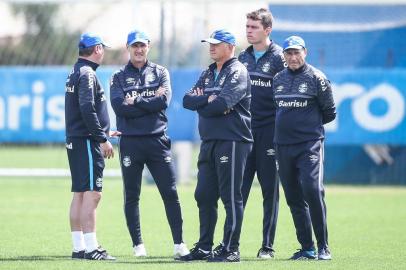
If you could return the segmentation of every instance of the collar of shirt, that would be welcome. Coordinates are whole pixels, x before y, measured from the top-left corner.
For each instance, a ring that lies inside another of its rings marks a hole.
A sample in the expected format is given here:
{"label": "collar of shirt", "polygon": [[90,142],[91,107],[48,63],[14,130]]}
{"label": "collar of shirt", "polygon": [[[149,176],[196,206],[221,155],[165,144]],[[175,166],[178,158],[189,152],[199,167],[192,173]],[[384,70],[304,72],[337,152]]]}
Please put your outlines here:
{"label": "collar of shirt", "polygon": [[308,66],[305,62],[304,65],[299,68],[295,70],[291,70],[288,66],[287,70],[288,70],[290,74],[296,75],[303,72],[307,69]]}
{"label": "collar of shirt", "polygon": [[[235,57],[233,57],[231,58],[224,63],[220,71],[218,71],[219,73],[226,69],[227,67],[233,63],[234,62],[239,60]],[[214,74],[216,69],[217,69],[217,67],[216,63],[212,63],[209,67],[210,71]]]}
{"label": "collar of shirt", "polygon": [[135,67],[129,59],[129,61],[127,65],[129,69],[140,73],[144,70],[145,70],[146,67],[150,65],[150,61],[147,59],[146,63],[140,68]]}
{"label": "collar of shirt", "polygon": [[[265,50],[264,54],[270,53],[275,49],[275,45],[273,41],[271,39],[271,42],[268,47],[266,51]],[[253,47],[253,45],[250,46],[245,50],[249,53],[255,57],[255,51]]]}
{"label": "collar of shirt", "polygon": [[96,63],[91,61],[84,58],[79,58],[77,62],[80,63],[82,63],[89,66],[95,71],[99,66],[100,65]]}

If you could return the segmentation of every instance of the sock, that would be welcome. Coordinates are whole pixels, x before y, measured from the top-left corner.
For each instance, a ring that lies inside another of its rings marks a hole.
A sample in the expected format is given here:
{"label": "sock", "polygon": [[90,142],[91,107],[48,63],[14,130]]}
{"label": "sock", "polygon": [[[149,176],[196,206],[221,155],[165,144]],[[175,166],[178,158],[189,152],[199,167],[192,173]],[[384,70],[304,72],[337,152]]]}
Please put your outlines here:
{"label": "sock", "polygon": [[85,250],[85,245],[83,233],[82,231],[73,231],[71,232],[73,247],[73,251],[76,252],[80,251]]}
{"label": "sock", "polygon": [[99,246],[97,240],[95,231],[90,233],[86,233],[82,236],[84,236],[84,240],[86,247],[86,252],[88,253],[98,248]]}

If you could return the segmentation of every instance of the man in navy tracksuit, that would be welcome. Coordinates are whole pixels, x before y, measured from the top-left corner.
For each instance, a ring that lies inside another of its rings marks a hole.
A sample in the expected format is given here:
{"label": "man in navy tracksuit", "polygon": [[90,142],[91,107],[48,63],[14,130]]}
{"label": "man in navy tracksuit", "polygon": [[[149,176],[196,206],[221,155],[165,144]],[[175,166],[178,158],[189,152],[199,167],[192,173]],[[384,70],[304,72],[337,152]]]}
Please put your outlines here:
{"label": "man in navy tracksuit", "polygon": [[175,173],[171,153],[171,141],[165,133],[167,129],[167,118],[165,112],[171,98],[171,88],[168,70],[147,60],[150,41],[144,32],[136,30],[128,33],[127,46],[130,56],[130,62],[112,76],[110,92],[111,103],[117,117],[117,128],[122,134],[119,144],[121,166],[124,185],[125,217],[133,244],[135,257],[141,257],[146,256],[146,252],[141,235],[139,211],[139,200],[142,176],[144,165],[148,167],[156,183],[163,200],[167,217],[171,230],[174,243],[174,257],[188,255],[189,251],[183,242],[182,235],[182,215],[176,187]]}
{"label": "man in navy tracksuit", "polygon": [[[292,256],[292,260],[305,259],[311,259],[330,260],[331,256],[328,244],[328,238],[326,218],[326,205],[324,199],[323,174],[324,144],[324,130],[323,125],[335,119],[336,112],[330,83],[322,72],[305,62],[307,52],[304,40],[296,36],[290,36],[283,44],[284,54],[288,68],[275,75],[272,87],[276,106],[275,133],[274,141],[276,145],[276,155],[278,170],[285,194],[287,203],[290,208],[296,229],[297,238],[301,245],[301,249]],[[317,240],[318,254],[316,253],[312,237],[312,226]]]}
{"label": "man in navy tracksuit", "polygon": [[240,53],[239,59],[248,69],[251,80],[251,84],[252,100],[251,104],[252,122],[252,130],[254,141],[252,152],[249,154],[245,170],[242,189],[243,199],[245,208],[255,174],[256,173],[261,187],[263,198],[263,238],[262,245],[257,254],[257,258],[269,259],[274,257],[274,251],[273,246],[277,221],[279,201],[279,182],[277,176],[275,162],[275,154],[273,142],[275,112],[275,108],[271,86],[273,77],[276,73],[284,69],[284,61],[282,48],[270,40],[269,36],[272,30],[273,17],[270,11],[264,9],[260,9],[247,14],[246,31],[247,40],[252,45]]}
{"label": "man in navy tracksuit", "polygon": [[[186,109],[197,111],[199,115],[199,131],[202,141],[198,161],[198,179],[195,196],[199,210],[200,232],[200,239],[189,255],[181,257],[182,261],[201,260],[208,259],[209,262],[236,262],[240,261],[239,246],[239,241],[243,215],[243,201],[241,191],[242,179],[247,156],[252,147],[251,118],[249,110],[251,97],[249,76],[246,68],[234,57],[235,47],[235,39],[233,35],[225,30],[219,30],[212,33],[211,37],[201,41],[210,43],[210,56],[215,62],[204,71],[191,91],[184,96],[183,104]],[[222,243],[212,251],[214,233],[217,220],[217,202],[220,197],[226,209],[226,218]]]}
{"label": "man in navy tracksuit", "polygon": [[101,198],[103,178],[103,171],[105,166],[104,159],[113,157],[113,148],[108,139],[110,125],[105,94],[96,75],[96,70],[103,60],[105,44],[100,37],[90,33],[82,34],[79,44],[79,58],[67,78],[65,88],[65,112],[66,134],[66,145],[72,181],[72,187],[73,197],[70,210],[70,222],[73,246],[72,259],[105,260],[114,260],[98,243],[96,235],[96,209]]}

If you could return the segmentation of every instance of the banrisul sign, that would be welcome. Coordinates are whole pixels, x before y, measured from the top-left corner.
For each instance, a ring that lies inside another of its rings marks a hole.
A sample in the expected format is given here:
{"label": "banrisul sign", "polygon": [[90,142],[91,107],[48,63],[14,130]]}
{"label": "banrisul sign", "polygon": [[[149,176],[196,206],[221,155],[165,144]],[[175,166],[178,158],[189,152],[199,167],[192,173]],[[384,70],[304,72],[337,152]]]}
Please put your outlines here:
{"label": "banrisul sign", "polygon": [[[331,80],[338,113],[336,120],[326,126],[327,138],[326,144],[349,144],[384,143],[406,145],[406,123],[405,119],[406,87],[406,69],[369,69],[333,70],[325,70],[327,77]],[[65,81],[70,68],[33,68],[0,68],[0,142],[27,143],[42,143],[63,142],[65,134],[64,109]],[[197,136],[196,114],[188,112],[182,108],[182,98],[185,92],[192,87],[200,72],[199,70],[173,70],[171,74],[173,97],[168,111],[169,125],[169,135],[175,140],[196,140]],[[108,96],[109,90],[109,79],[115,68],[107,68],[97,71]],[[110,114],[113,128],[115,124],[115,117],[110,107]]]}

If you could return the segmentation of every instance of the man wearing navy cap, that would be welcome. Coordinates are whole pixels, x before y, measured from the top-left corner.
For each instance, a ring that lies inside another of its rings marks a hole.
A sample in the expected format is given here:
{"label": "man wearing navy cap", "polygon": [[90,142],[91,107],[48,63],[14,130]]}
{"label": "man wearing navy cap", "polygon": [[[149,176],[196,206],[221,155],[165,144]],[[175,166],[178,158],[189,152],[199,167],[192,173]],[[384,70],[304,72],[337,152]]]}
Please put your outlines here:
{"label": "man wearing navy cap", "polygon": [[118,130],[122,133],[119,143],[120,158],[124,187],[124,204],[126,221],[132,241],[135,257],[143,257],[147,255],[141,235],[139,204],[143,167],[147,166],[153,177],[163,200],[174,243],[174,254],[175,258],[189,254],[188,249],[182,238],[182,227],[183,221],[177,191],[175,174],[171,151],[171,139],[166,135],[167,125],[167,117],[165,111],[169,104],[172,95],[168,69],[151,62],[147,58],[150,46],[150,38],[142,31],[134,30],[129,33],[127,39],[127,48],[130,58],[129,62],[112,76],[110,90],[111,103],[116,116]]}
{"label": "man wearing navy cap", "polygon": [[96,235],[96,209],[101,197],[103,178],[104,158],[113,158],[113,148],[108,139],[110,125],[105,94],[103,89],[96,75],[96,70],[103,60],[105,43],[100,37],[89,33],[81,35],[79,43],[79,58],[70,73],[66,82],[65,103],[66,145],[72,181],[72,187],[73,197],[70,209],[70,221],[73,245],[72,259],[111,260],[115,259],[99,246]]}
{"label": "man wearing navy cap", "polygon": [[[297,238],[302,248],[292,256],[291,260],[311,259],[330,260],[331,256],[328,244],[328,238],[326,218],[326,205],[324,199],[323,172],[324,146],[325,133],[323,125],[334,120],[336,115],[336,111],[330,83],[322,72],[305,62],[307,51],[304,40],[297,36],[291,36],[285,40],[283,46],[284,54],[288,68],[278,73],[274,78],[272,89],[274,94],[276,109],[274,142],[276,146],[276,152],[277,166],[287,203],[290,208],[295,225]],[[312,238],[312,226],[316,237],[318,249],[317,254]]]}
{"label": "man wearing navy cap", "polygon": [[273,142],[273,138],[275,126],[275,108],[271,86],[274,75],[285,68],[285,63],[282,48],[270,39],[269,36],[272,30],[273,18],[272,13],[266,9],[262,8],[247,14],[246,29],[246,35],[248,42],[252,45],[239,54],[239,61],[243,63],[247,68],[250,73],[252,98],[251,106],[252,120],[252,130],[254,141],[252,150],[248,157],[244,175],[242,190],[244,204],[244,208],[246,206],[255,174],[256,174],[261,187],[263,199],[263,211],[262,244],[256,256],[262,259],[272,259],[274,256],[274,241],[279,207],[279,182],[277,177],[275,159],[275,152]]}
{"label": "man wearing navy cap", "polygon": [[[182,261],[202,260],[206,259],[210,262],[240,262],[239,241],[243,216],[243,201],[241,191],[242,179],[247,156],[251,149],[252,145],[250,104],[251,98],[249,74],[245,66],[234,57],[235,49],[235,37],[229,32],[225,30],[217,30],[209,38],[201,41],[210,44],[210,56],[215,62],[208,67],[201,75],[194,87],[184,96],[183,105],[186,109],[197,111],[199,118],[199,132],[202,141],[198,161],[198,180],[195,192],[195,197],[199,209],[200,237],[198,242],[189,255],[181,257]],[[220,197],[226,210],[226,217],[222,242],[212,251],[214,233],[217,220],[217,204]]]}

